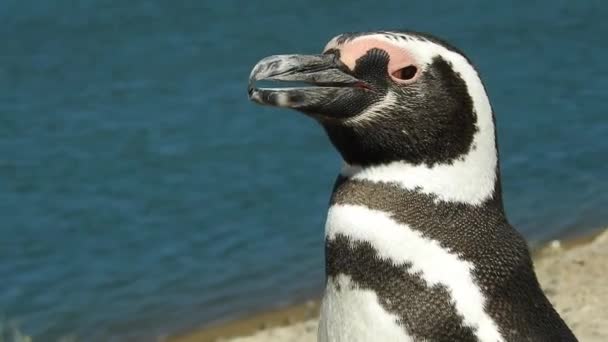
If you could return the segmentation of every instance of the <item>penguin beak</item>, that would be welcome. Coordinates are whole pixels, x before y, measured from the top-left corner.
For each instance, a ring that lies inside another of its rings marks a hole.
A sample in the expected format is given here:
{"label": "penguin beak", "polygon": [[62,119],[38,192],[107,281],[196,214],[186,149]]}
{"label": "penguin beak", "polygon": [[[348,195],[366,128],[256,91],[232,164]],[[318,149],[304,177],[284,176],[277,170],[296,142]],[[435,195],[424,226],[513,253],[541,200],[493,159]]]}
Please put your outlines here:
{"label": "penguin beak", "polygon": [[[333,54],[325,54],[323,55],[278,55],[267,57],[258,62],[252,71],[249,80],[248,92],[250,100],[260,104],[295,109],[306,113],[324,115],[328,111],[326,107],[337,99],[349,97],[367,89],[367,84],[348,73],[349,69]],[[257,81],[299,82],[310,86],[275,88],[259,88],[255,86]]]}

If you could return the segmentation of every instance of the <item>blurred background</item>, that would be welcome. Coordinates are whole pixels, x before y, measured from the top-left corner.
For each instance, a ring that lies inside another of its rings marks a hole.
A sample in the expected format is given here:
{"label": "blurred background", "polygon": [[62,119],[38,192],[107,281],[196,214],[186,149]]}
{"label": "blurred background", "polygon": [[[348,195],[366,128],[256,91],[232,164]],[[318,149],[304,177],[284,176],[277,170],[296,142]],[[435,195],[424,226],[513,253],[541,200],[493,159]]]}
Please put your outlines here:
{"label": "blurred background", "polygon": [[323,222],[331,188],[341,160],[315,122],[297,113],[257,106],[247,101],[246,84],[250,69],[260,58],[277,53],[318,53],[332,36],[346,31],[403,28],[434,33],[464,50],[477,66],[485,83],[497,116],[506,208],[511,221],[533,245],[552,239],[584,235],[608,223],[608,128],[606,90],[608,86],[608,4],[598,1],[441,2],[385,1],[215,1],[71,0],[37,1],[1,0],[0,5],[0,322],[15,325],[35,342],[74,338],[79,341],[143,341],[318,296],[323,285]]}

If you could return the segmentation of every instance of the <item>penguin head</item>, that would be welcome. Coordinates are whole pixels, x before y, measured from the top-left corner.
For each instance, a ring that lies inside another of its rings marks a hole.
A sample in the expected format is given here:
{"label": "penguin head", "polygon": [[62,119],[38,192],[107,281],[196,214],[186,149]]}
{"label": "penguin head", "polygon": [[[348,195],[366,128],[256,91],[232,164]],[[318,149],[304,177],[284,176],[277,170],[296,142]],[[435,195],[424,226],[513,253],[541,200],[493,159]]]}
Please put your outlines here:
{"label": "penguin head", "polygon": [[[341,154],[347,164],[365,167],[399,161],[415,165],[424,164],[430,168],[438,164],[450,164],[465,157],[472,150],[482,147],[495,154],[494,131],[492,111],[483,85],[475,69],[464,54],[442,41],[429,35],[409,32],[375,32],[343,34],[331,39],[321,55],[281,55],[264,58],[254,68],[250,77],[249,95],[252,100],[262,104],[295,109],[312,117],[321,123],[333,144]],[[258,88],[255,83],[261,80],[284,82],[295,81],[308,86],[274,88]]]}

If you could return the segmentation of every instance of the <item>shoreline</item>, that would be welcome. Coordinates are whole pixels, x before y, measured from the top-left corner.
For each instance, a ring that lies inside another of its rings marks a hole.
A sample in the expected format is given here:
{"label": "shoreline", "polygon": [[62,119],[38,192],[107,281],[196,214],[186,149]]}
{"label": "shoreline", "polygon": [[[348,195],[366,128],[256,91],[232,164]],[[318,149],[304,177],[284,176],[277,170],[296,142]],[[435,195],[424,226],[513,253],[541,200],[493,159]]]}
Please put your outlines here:
{"label": "shoreline", "polygon": [[[600,285],[608,283],[608,275],[598,271],[598,266],[608,264],[608,228],[597,228],[586,235],[560,240],[553,240],[539,245],[531,250],[536,272],[543,289],[559,313],[575,332],[581,341],[599,341],[608,340],[608,309],[599,307],[603,301],[608,300],[608,290],[602,290]],[[243,342],[266,341],[316,341],[317,320],[320,304],[320,298],[316,298],[282,308],[256,313],[242,318],[168,336],[164,341],[169,342],[205,342],[222,341]],[[603,258],[587,260],[602,249],[606,251]],[[587,285],[583,290],[577,283]],[[604,294],[596,299],[598,291]]]}
{"label": "shoreline", "polygon": [[309,300],[284,307],[252,314],[239,319],[229,321],[200,328],[193,331],[188,331],[170,336],[163,341],[170,342],[204,342],[225,341],[234,338],[251,335],[259,331],[269,330],[284,327],[289,327],[293,325],[311,320],[315,320],[319,315],[320,303],[320,298],[309,299]]}

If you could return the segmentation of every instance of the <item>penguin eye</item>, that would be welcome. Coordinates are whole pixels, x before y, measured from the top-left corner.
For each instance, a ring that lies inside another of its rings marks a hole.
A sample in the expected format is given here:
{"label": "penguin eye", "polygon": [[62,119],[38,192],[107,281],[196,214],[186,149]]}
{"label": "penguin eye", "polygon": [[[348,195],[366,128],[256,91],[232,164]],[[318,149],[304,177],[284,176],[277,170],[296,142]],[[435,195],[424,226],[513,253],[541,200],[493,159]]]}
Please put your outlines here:
{"label": "penguin eye", "polygon": [[416,75],[417,69],[414,65],[409,65],[409,66],[399,69],[391,74],[393,77],[399,80],[409,80],[413,78]]}

